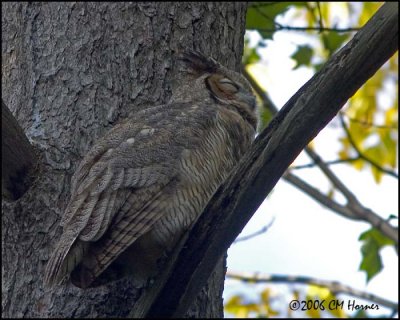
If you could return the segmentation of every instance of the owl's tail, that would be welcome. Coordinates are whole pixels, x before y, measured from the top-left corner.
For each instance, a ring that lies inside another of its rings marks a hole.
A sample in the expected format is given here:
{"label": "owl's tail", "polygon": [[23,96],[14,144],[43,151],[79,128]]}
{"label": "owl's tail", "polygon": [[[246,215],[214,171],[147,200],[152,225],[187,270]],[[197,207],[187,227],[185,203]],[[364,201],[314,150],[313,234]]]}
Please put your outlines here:
{"label": "owl's tail", "polygon": [[87,249],[87,243],[77,240],[77,236],[73,235],[68,238],[62,237],[60,241],[54,251],[47,264],[44,277],[44,282],[45,286],[50,287],[60,283],[81,261],[83,256]]}

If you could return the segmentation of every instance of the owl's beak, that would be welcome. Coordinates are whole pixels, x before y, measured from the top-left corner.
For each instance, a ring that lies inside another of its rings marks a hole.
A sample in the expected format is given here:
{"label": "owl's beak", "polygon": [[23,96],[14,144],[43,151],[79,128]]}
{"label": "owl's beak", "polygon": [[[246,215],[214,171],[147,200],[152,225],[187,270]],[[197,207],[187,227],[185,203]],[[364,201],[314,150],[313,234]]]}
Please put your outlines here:
{"label": "owl's beak", "polygon": [[238,95],[239,100],[244,102],[249,107],[251,111],[254,111],[256,108],[256,98],[253,96],[243,92],[240,92],[236,95]]}

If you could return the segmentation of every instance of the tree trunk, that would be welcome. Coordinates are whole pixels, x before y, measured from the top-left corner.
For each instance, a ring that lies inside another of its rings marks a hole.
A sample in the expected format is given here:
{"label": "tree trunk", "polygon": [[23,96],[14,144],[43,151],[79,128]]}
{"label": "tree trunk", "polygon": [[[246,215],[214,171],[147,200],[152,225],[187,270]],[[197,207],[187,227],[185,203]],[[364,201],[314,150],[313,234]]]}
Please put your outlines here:
{"label": "tree trunk", "polygon": [[[2,225],[3,260],[2,297],[3,317],[125,317],[142,293],[127,279],[94,289],[82,290],[68,284],[51,289],[43,288],[43,272],[51,251],[62,232],[58,225],[70,195],[70,179],[79,162],[97,139],[127,115],[150,106],[167,102],[175,85],[179,87],[178,72],[174,70],[174,52],[186,48],[194,48],[215,58],[230,68],[239,70],[243,46],[246,7],[244,3],[52,3],[2,3],[2,71],[3,99],[38,152],[40,167],[33,185],[17,202],[3,202]],[[187,315],[191,317],[222,317],[222,295],[225,263],[219,263]]]}

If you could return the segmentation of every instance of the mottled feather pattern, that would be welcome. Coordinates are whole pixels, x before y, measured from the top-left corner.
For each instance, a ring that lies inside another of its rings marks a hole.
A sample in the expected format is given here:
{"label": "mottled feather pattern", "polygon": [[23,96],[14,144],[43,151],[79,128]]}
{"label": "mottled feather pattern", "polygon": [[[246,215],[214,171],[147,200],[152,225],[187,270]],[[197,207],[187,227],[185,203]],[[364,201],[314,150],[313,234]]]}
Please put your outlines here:
{"label": "mottled feather pattern", "polygon": [[[155,221],[157,221],[156,216],[161,217],[163,213],[159,211],[158,205],[160,202],[159,198],[163,195],[162,189],[155,194],[148,194],[147,197],[149,200],[145,206],[140,210],[130,207],[123,216],[122,215],[101,241],[100,241],[87,252],[79,272],[83,273],[84,277],[76,274],[75,279],[79,279],[80,282],[74,282],[83,288],[96,277],[126,248],[139,237],[151,228]],[[84,278],[90,276],[89,280]]]}
{"label": "mottled feather pattern", "polygon": [[[112,271],[112,265],[123,264],[122,258],[127,258],[126,266],[142,280],[153,275],[146,269],[153,270],[157,268],[146,263],[154,264],[163,252],[168,252],[180,237],[197,218],[214,192],[227,176],[254,139],[256,120],[254,112],[254,97],[246,80],[240,75],[223,67],[214,60],[195,52],[189,52],[181,58],[192,72],[191,81],[178,88],[168,104],[148,108],[120,122],[93,146],[80,163],[71,181],[71,197],[61,222],[63,233],[48,263],[44,281],[49,284],[57,283],[70,273],[72,281],[78,287],[85,288],[102,281],[102,274],[108,277],[107,271]],[[145,270],[143,275],[137,270]]]}

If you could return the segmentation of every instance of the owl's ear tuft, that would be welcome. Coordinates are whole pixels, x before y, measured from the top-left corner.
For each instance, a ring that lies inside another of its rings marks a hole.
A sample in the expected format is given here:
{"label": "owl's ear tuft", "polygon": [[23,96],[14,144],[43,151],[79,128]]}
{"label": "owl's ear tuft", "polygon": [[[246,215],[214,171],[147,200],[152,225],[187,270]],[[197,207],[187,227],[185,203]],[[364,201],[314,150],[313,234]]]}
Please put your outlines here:
{"label": "owl's ear tuft", "polygon": [[200,74],[205,73],[213,73],[217,71],[219,66],[217,62],[213,59],[205,56],[201,53],[192,49],[189,49],[179,54],[179,60],[183,62],[187,68]]}

